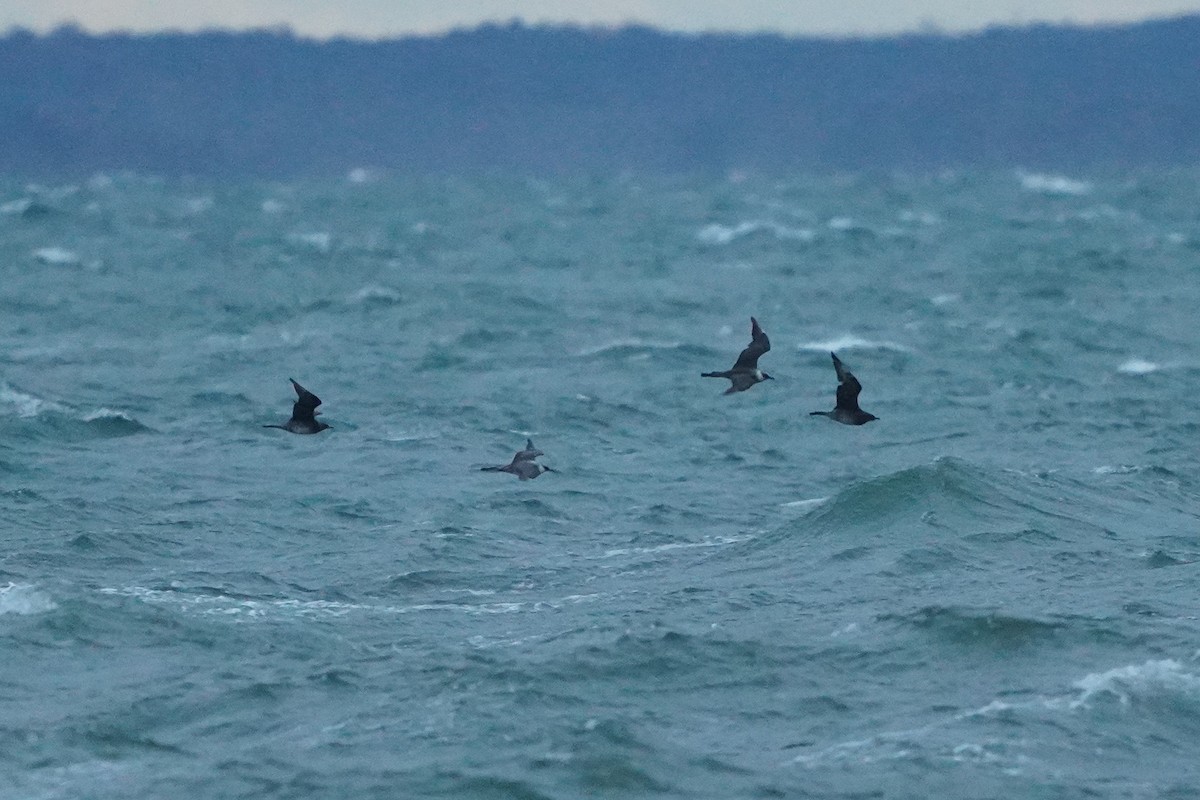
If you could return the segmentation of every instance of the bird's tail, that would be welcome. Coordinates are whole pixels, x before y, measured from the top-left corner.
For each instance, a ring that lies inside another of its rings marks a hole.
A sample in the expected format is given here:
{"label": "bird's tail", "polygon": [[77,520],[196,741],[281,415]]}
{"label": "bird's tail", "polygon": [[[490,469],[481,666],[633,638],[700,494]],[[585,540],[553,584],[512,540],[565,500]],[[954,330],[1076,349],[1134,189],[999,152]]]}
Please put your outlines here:
{"label": "bird's tail", "polygon": [[705,373],[701,373],[701,377],[722,378],[729,378],[729,372],[707,372]]}
{"label": "bird's tail", "polygon": [[275,428],[280,429],[287,430],[287,427],[283,425],[271,424],[267,425],[263,425],[264,428]]}
{"label": "bird's tail", "polygon": [[813,411],[815,412],[810,412],[810,416],[824,416],[831,417],[833,412],[820,411]]}
{"label": "bird's tail", "polygon": [[504,467],[502,466],[485,466],[480,468],[480,471],[503,471]]}

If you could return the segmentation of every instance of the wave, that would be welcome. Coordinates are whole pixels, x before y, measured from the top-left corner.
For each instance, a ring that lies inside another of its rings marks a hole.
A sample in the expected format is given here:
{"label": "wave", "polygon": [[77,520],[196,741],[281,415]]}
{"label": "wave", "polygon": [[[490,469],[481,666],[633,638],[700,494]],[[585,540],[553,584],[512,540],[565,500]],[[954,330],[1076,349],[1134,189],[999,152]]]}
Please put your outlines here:
{"label": "wave", "polygon": [[33,258],[40,263],[53,266],[79,266],[82,262],[81,257],[73,251],[60,247],[46,247],[37,249],[32,252]]}
{"label": "wave", "polygon": [[1002,648],[1012,648],[1053,638],[1068,626],[1062,622],[1050,621],[1004,613],[992,610],[980,610],[938,606],[929,606],[908,614],[898,615],[886,615],[880,619],[900,622],[953,643]]}
{"label": "wave", "polygon": [[898,343],[887,341],[874,341],[862,338],[852,334],[845,334],[839,337],[819,341],[803,342],[796,345],[797,350],[806,351],[821,352],[825,353],[859,349],[864,350],[880,350],[905,353],[915,352],[911,348]]}
{"label": "wave", "polygon": [[1117,367],[1117,371],[1122,374],[1137,375],[1149,374],[1163,369],[1162,365],[1154,362],[1139,358],[1134,357],[1127,360]]}
{"label": "wave", "polygon": [[596,558],[605,559],[635,555],[651,555],[675,550],[722,547],[746,541],[754,537],[748,534],[739,535],[723,536],[696,541],[670,542],[658,545],[646,546],[633,546],[608,549]]}
{"label": "wave", "polygon": [[[877,233],[875,229],[869,226],[859,222],[850,217],[831,217],[826,224],[829,229],[841,233],[859,235],[874,235]],[[902,232],[898,229],[892,229],[884,233],[898,234]]]}
{"label": "wave", "polygon": [[965,461],[951,457],[942,457],[929,464],[909,468],[854,484],[838,492],[828,502],[818,505],[804,519],[817,530],[839,531],[890,528],[898,516],[930,522],[935,514],[941,527],[951,520],[980,521],[982,512],[1005,507],[1007,500],[995,488],[995,478]]}
{"label": "wave", "polygon": [[[232,594],[208,587],[159,589],[140,586],[106,587],[99,590],[103,594],[134,598],[147,604],[175,606],[183,611],[246,621],[302,617],[341,617],[353,614],[387,615],[404,615],[428,612],[462,614],[472,616],[546,612],[572,605],[595,602],[603,597],[597,593],[568,595],[551,599],[529,599],[473,603],[451,600],[396,605],[337,600],[305,600],[284,597],[258,598]],[[488,596],[487,590],[453,589],[455,594]]]}
{"label": "wave", "polygon": [[67,408],[63,405],[21,392],[6,384],[0,384],[0,403],[11,406],[21,418],[33,418],[45,413],[68,413]]}
{"label": "wave", "polygon": [[1087,513],[1098,502],[1092,491],[1069,480],[1030,476],[1008,470],[982,467],[958,458],[945,456],[928,463],[852,483],[821,502],[801,502],[793,513],[783,514],[778,523],[738,548],[764,556],[763,569],[792,568],[798,555],[797,544],[802,543],[805,559],[838,559],[859,547],[860,554],[873,553],[886,559],[893,574],[913,574],[966,569],[1013,546],[1055,548],[1077,537],[1090,538],[1102,529]]}
{"label": "wave", "polygon": [[392,288],[373,284],[361,288],[350,295],[348,299],[351,304],[370,306],[385,306],[399,304],[404,300],[399,291]]}
{"label": "wave", "polygon": [[62,403],[41,398],[21,391],[7,384],[0,384],[0,419],[4,417],[3,410],[5,405],[21,420],[37,422],[41,432],[57,432],[68,438],[79,436],[113,437],[130,435],[153,430],[128,413],[103,407],[87,411],[72,408]]}
{"label": "wave", "polygon": [[1124,706],[1166,700],[1168,708],[1182,701],[1192,705],[1192,716],[1200,709],[1200,675],[1189,671],[1178,661],[1171,659],[1145,661],[1141,664],[1126,666],[1088,675],[1073,684],[1080,694],[1071,703],[1071,708],[1085,708],[1103,700],[1114,700]]}
{"label": "wave", "polygon": [[30,615],[44,613],[56,609],[57,605],[52,598],[32,585],[10,583],[5,586],[0,586],[0,616],[9,614],[24,615]]}
{"label": "wave", "polygon": [[816,232],[807,228],[794,228],[768,221],[755,220],[740,223],[733,226],[728,226],[714,223],[706,226],[697,233],[697,239],[704,244],[713,245],[727,245],[738,239],[758,233],[768,233],[781,240],[790,240],[804,242],[810,242],[816,239]]}
{"label": "wave", "polygon": [[[1200,676],[1173,659],[1149,661],[1091,674],[1075,682],[1071,693],[1045,694],[1024,700],[996,699],[974,709],[934,717],[910,728],[873,731],[813,748],[811,741],[786,747],[807,749],[790,760],[790,764],[810,768],[850,763],[867,764],[884,761],[971,763],[1001,768],[1010,776],[1025,773],[1036,779],[1040,774],[1062,779],[1064,762],[1032,749],[1039,746],[1027,738],[1029,729],[1049,726],[1068,733],[1076,751],[1090,738],[1110,745],[1116,732],[1097,726],[1097,720],[1088,714],[1114,703],[1124,711],[1145,710],[1145,720],[1154,725],[1148,739],[1167,744],[1168,762],[1174,752],[1162,729],[1162,722],[1177,722],[1182,736],[1191,741],[1200,708]],[[1121,714],[1119,737],[1135,736],[1130,727],[1137,724],[1136,715]],[[1095,761],[1075,761],[1068,771],[1082,773],[1094,767]]]}
{"label": "wave", "polygon": [[333,248],[333,236],[330,232],[316,231],[314,232],[298,232],[287,235],[286,240],[289,244],[314,250],[322,254],[329,254]]}
{"label": "wave", "polygon": [[1052,196],[1082,196],[1090,193],[1093,188],[1092,184],[1086,181],[1076,180],[1060,175],[1019,172],[1018,177],[1022,188],[1027,191]]}
{"label": "wave", "polygon": [[576,351],[574,356],[584,358],[602,356],[606,357],[629,358],[647,357],[653,353],[664,351],[676,351],[693,355],[709,356],[718,354],[713,349],[680,342],[665,341],[650,341],[634,337],[629,337],[610,341]]}
{"label": "wave", "polygon": [[27,220],[42,218],[57,213],[56,208],[27,197],[0,204],[0,214],[18,216]]}
{"label": "wave", "polygon": [[780,504],[781,507],[796,508],[806,511],[824,504],[830,499],[827,497],[812,498],[785,502]]}

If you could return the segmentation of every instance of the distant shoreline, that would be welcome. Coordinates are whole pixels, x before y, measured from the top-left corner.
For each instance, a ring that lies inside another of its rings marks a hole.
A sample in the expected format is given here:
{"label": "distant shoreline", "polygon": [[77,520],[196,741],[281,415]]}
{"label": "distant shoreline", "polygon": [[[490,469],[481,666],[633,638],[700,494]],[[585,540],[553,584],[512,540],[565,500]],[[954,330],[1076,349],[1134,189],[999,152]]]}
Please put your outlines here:
{"label": "distant shoreline", "polygon": [[360,165],[411,173],[518,171],[530,173],[800,171],[1022,167],[1059,170],[1200,165],[1200,96],[1195,72],[1200,59],[1200,15],[1136,24],[1093,27],[1034,25],[957,34],[929,32],[870,38],[787,37],[773,34],[684,34],[639,27],[595,28],[509,24],[384,40],[302,38],[282,28],[269,31],[92,35],[69,26],[46,35],[11,30],[0,43],[0,173],[12,175],[125,170],[168,175],[338,175]]}

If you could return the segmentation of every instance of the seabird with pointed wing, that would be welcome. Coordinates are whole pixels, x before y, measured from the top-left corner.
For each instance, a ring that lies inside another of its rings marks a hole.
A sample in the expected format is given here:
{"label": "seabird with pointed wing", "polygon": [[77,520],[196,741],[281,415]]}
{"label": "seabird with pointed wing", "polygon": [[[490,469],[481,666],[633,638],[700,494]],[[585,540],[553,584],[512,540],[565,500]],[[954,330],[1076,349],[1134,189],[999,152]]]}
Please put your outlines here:
{"label": "seabird with pointed wing", "polygon": [[322,400],[299,384],[293,379],[289,378],[297,394],[297,399],[294,404],[291,418],[283,425],[264,425],[265,428],[276,428],[299,434],[316,434],[332,426],[315,419],[319,412],[315,410],[322,404]]}
{"label": "seabird with pointed wing", "polygon": [[517,452],[514,456],[514,461],[530,461],[534,460],[538,457],[544,455],[543,451],[536,449],[534,446],[531,438],[527,438],[526,446],[524,450]]}
{"label": "seabird with pointed wing", "polygon": [[758,359],[770,349],[770,341],[755,318],[751,316],[752,330],[752,341],[740,354],[732,369],[727,371],[702,373],[702,377],[726,378],[732,382],[725,394],[744,391],[756,384],[773,378],[758,368]]}
{"label": "seabird with pointed wing", "polygon": [[879,418],[859,408],[858,399],[862,386],[856,377],[847,369],[835,354],[831,353],[833,363],[839,382],[836,394],[836,400],[835,409],[830,412],[818,411],[809,413],[814,415],[826,416],[839,423],[850,425],[862,425]]}
{"label": "seabird with pointed wing", "polygon": [[556,471],[535,461],[536,458],[545,453],[535,448],[531,439],[527,439],[525,449],[516,453],[509,464],[498,466],[486,466],[479,469],[482,471],[503,472],[515,475],[522,481],[536,478],[544,472]]}

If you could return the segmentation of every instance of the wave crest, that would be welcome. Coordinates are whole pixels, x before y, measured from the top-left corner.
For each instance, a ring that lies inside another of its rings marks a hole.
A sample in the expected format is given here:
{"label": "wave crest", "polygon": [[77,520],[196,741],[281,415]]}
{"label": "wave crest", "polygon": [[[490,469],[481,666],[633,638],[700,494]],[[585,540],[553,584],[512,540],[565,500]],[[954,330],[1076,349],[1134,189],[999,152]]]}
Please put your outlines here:
{"label": "wave crest", "polygon": [[889,528],[898,516],[909,516],[919,520],[923,515],[966,511],[973,515],[981,507],[993,507],[1002,501],[994,493],[988,475],[964,461],[951,457],[942,457],[929,464],[909,468],[857,483],[839,492],[828,502],[816,507],[806,518],[818,528],[834,531]]}
{"label": "wave crest", "polygon": [[4,416],[4,406],[8,407],[19,420],[34,421],[38,433],[46,433],[64,438],[126,436],[153,430],[126,412],[103,407],[87,411],[72,408],[62,403],[38,397],[14,388],[6,384],[0,384],[0,417]]}
{"label": "wave crest", "polygon": [[1074,684],[1081,694],[1071,705],[1075,707],[1088,707],[1092,702],[1105,698],[1114,699],[1123,706],[1137,703],[1164,699],[1173,703],[1181,699],[1200,704],[1200,676],[1187,671],[1178,661],[1170,659],[1148,661],[1139,664],[1116,668],[1104,672],[1089,674]]}
{"label": "wave crest", "polygon": [[0,616],[9,614],[24,615],[30,615],[48,612],[57,608],[57,604],[48,595],[29,584],[22,584],[10,583],[4,586],[0,586]]}

